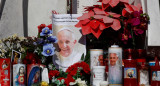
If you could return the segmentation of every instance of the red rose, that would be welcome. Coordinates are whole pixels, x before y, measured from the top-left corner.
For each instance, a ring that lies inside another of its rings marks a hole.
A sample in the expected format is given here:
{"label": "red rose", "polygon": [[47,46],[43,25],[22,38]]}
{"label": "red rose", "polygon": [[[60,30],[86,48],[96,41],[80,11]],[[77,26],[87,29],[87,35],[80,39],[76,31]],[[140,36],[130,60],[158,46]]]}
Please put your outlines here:
{"label": "red rose", "polygon": [[38,26],[38,31],[39,33],[43,31],[41,30],[47,26],[44,24],[42,24]]}
{"label": "red rose", "polygon": [[52,24],[50,24],[47,26],[51,31],[52,29]]}
{"label": "red rose", "polygon": [[59,76],[60,72],[56,70],[50,70],[49,73],[49,79],[52,80],[52,77],[55,76]]}
{"label": "red rose", "polygon": [[71,77],[73,76],[67,76],[67,79],[66,77],[64,84],[65,82],[66,86],[70,86],[69,85],[70,82],[74,82],[75,80]]}

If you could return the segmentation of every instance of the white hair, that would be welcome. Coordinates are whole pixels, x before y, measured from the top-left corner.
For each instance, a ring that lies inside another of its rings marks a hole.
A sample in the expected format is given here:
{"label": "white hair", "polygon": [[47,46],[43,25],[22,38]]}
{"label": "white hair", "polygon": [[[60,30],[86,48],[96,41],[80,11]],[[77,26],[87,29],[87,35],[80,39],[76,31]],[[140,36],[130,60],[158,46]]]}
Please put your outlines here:
{"label": "white hair", "polygon": [[76,40],[74,33],[72,30],[74,30],[70,27],[64,27],[58,30],[57,34],[58,36],[58,33],[65,30],[71,33],[73,42],[75,40]]}

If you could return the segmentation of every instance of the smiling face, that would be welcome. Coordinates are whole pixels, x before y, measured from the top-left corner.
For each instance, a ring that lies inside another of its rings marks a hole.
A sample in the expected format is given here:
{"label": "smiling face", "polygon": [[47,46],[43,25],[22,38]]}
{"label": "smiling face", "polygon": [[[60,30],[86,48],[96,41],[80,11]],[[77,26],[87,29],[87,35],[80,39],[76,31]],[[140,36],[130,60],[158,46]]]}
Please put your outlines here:
{"label": "smiling face", "polygon": [[58,45],[60,49],[60,54],[65,57],[69,56],[71,54],[76,43],[76,41],[73,36],[73,33],[68,30],[63,30],[59,32],[58,32],[57,36],[58,40]]}
{"label": "smiling face", "polygon": [[116,53],[110,53],[109,55],[110,65],[113,66],[115,65],[117,60],[118,60],[118,57]]}

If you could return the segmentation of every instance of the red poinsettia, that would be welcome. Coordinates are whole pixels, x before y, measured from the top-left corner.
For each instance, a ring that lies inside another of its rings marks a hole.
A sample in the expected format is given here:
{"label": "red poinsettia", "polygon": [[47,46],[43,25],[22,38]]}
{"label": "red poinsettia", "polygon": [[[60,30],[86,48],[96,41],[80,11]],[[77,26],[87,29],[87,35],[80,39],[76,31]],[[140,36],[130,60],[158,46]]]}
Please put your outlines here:
{"label": "red poinsettia", "polygon": [[129,0],[100,0],[101,3],[102,1],[102,9],[104,10],[108,8],[108,7],[112,7],[112,8],[116,6],[121,2],[127,4],[129,3]]}
{"label": "red poinsettia", "polygon": [[110,12],[106,12],[99,8],[94,8],[94,9],[85,14],[78,18],[78,20],[81,20],[74,26],[79,27],[83,28],[82,29],[82,34],[84,35],[92,33],[97,39],[98,39],[104,29],[111,27],[115,30],[119,30],[121,27],[120,23],[119,18],[121,15],[114,13]]}
{"label": "red poinsettia", "polygon": [[125,7],[122,11],[122,15],[125,17],[127,17],[131,15],[134,11],[138,11],[138,13],[141,9],[142,11],[142,6],[139,4],[136,5],[138,6],[127,4],[125,4]]}

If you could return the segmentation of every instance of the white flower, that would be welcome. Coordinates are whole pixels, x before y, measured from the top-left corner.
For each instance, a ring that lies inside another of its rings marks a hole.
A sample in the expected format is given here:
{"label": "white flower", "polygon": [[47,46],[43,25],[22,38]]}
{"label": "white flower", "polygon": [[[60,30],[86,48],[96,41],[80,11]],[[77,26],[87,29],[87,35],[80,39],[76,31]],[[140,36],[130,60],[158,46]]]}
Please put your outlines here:
{"label": "white flower", "polygon": [[25,38],[26,37],[19,37],[20,41],[23,41]]}
{"label": "white flower", "polygon": [[0,45],[0,49],[1,48],[4,46]]}
{"label": "white flower", "polygon": [[70,85],[73,85],[78,84],[78,86],[87,86],[86,82],[81,80],[81,78],[79,78],[74,82],[70,82]]}
{"label": "white flower", "polygon": [[17,38],[17,34],[13,34],[12,37],[12,39],[16,39]]}
{"label": "white flower", "polygon": [[21,47],[20,50],[21,52],[25,52],[25,49]]}
{"label": "white flower", "polygon": [[2,49],[1,52],[4,53],[7,51],[4,49]]}

